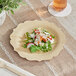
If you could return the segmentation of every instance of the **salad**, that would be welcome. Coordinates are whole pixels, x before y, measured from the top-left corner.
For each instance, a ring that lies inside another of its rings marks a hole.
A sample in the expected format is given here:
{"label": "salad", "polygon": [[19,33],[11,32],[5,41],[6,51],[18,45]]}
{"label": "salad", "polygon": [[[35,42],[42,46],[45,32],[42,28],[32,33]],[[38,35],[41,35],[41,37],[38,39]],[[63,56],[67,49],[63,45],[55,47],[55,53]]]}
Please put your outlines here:
{"label": "salad", "polygon": [[31,33],[27,32],[26,32],[25,36],[27,37],[25,37],[23,46],[24,48],[28,48],[30,51],[31,52],[33,53],[38,51],[47,52],[52,50],[52,44],[53,44],[55,40],[54,41],[55,36],[54,36],[47,31],[47,30],[39,28],[34,28],[32,32]]}

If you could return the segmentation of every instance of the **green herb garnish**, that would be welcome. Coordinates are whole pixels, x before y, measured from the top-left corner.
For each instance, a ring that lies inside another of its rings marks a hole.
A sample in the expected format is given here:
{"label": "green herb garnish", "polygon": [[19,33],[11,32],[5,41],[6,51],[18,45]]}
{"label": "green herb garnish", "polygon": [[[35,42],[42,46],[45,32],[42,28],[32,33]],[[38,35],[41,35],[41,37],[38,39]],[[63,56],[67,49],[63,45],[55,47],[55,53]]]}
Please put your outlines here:
{"label": "green herb garnish", "polygon": [[23,47],[26,48],[27,46],[25,43]]}
{"label": "green herb garnish", "polygon": [[52,38],[56,38],[54,37],[56,36],[52,35],[51,34]]}
{"label": "green herb garnish", "polygon": [[26,40],[25,43],[28,44],[29,42],[30,41]]}
{"label": "green herb garnish", "polygon": [[30,34],[31,33],[26,32],[26,36],[29,41],[31,39]]}

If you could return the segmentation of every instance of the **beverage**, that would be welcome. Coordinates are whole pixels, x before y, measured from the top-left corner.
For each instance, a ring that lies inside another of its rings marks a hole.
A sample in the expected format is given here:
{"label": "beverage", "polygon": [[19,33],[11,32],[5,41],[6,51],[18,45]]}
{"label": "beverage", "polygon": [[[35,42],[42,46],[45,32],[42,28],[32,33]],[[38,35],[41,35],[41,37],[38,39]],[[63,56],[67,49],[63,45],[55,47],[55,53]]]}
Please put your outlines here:
{"label": "beverage", "polygon": [[53,0],[53,7],[56,11],[60,11],[64,9],[65,7],[66,9],[67,4],[67,0]]}

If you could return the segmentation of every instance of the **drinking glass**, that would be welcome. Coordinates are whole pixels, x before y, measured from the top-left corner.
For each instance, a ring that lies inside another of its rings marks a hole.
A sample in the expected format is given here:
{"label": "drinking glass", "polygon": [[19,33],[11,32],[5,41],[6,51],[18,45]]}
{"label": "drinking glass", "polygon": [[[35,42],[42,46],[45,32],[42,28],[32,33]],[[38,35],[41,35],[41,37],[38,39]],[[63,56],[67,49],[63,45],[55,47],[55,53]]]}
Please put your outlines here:
{"label": "drinking glass", "polygon": [[65,7],[66,9],[67,4],[67,0],[53,0],[53,7],[56,11],[60,11],[64,9]]}
{"label": "drinking glass", "polygon": [[48,9],[49,13],[55,16],[62,17],[66,16],[70,14],[72,9],[70,5],[67,1],[68,0],[54,0],[49,4]]}

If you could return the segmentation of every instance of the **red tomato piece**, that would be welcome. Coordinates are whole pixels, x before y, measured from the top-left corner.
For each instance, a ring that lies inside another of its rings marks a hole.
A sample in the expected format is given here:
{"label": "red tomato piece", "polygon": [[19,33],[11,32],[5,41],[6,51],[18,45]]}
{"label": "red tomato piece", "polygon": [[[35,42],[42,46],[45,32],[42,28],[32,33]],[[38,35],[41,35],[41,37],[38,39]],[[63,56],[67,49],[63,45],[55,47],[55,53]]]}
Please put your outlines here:
{"label": "red tomato piece", "polygon": [[36,39],[36,35],[34,38]]}
{"label": "red tomato piece", "polygon": [[42,39],[45,43],[47,40],[47,38],[42,38]]}
{"label": "red tomato piece", "polygon": [[52,40],[52,36],[51,35],[48,37],[51,41]]}
{"label": "red tomato piece", "polygon": [[40,34],[40,31],[37,29],[33,30],[36,31],[34,32]]}

